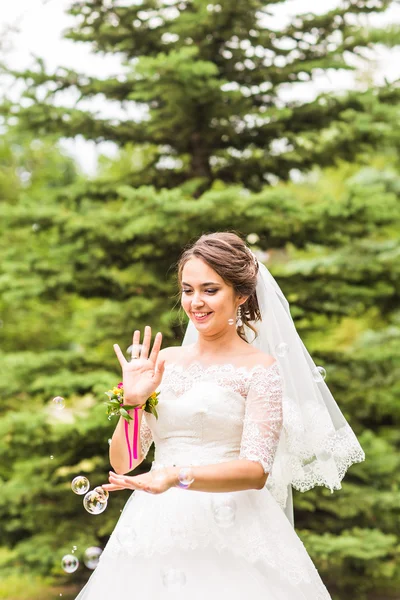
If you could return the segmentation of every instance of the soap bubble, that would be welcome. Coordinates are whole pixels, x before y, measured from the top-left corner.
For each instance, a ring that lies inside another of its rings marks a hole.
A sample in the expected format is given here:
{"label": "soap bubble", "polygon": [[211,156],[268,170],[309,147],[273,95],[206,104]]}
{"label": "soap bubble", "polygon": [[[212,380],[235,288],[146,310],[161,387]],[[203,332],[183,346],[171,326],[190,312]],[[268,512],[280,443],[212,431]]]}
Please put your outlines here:
{"label": "soap bubble", "polygon": [[140,344],[135,344],[129,346],[126,351],[130,359],[133,356],[140,357],[140,354],[142,349],[142,345]]}
{"label": "soap bubble", "polygon": [[250,233],[246,238],[249,244],[256,244],[259,240],[259,236],[255,233]]}
{"label": "soap bubble", "polygon": [[111,445],[112,440],[110,437],[108,440],[108,444]]}
{"label": "soap bubble", "polygon": [[54,458],[54,456],[52,455],[50,455],[50,460],[53,460]]}
{"label": "soap bubble", "polygon": [[74,545],[72,548],[72,554],[74,554],[77,549],[77,546]]}
{"label": "soap bubble", "polygon": [[85,550],[84,554],[83,561],[87,568],[94,570],[98,565],[100,557],[102,553],[102,549],[98,547],[90,547]]}
{"label": "soap bubble", "polygon": [[58,410],[61,410],[65,408],[65,400],[61,396],[57,396],[53,399],[53,403]]}
{"label": "soap bubble", "polygon": [[212,508],[214,519],[219,526],[223,528],[227,528],[233,525],[236,515],[236,503],[232,495],[228,494],[215,494],[215,497],[212,498]]}
{"label": "soap bubble", "polygon": [[40,229],[40,225],[38,223],[34,223],[33,225],[32,223],[32,229],[35,233],[36,232]]}
{"label": "soap bubble", "polygon": [[314,381],[319,382],[321,382],[325,380],[326,376],[326,371],[323,367],[319,366],[318,366],[313,369],[312,373]]}
{"label": "soap bubble", "polygon": [[179,482],[179,483],[181,487],[188,487],[193,483],[194,479],[193,472],[191,468],[189,467],[184,467],[179,470],[178,478]]}
{"label": "soap bubble", "polygon": [[275,347],[275,351],[276,353],[279,357],[283,357],[287,355],[289,351],[289,346],[285,342],[281,342]]}
{"label": "soap bubble", "polygon": [[107,507],[107,501],[104,495],[99,493],[93,490],[86,493],[83,500],[83,504],[86,511],[92,514],[96,515],[102,513]]}
{"label": "soap bubble", "polygon": [[109,491],[100,486],[97,487],[93,489],[93,491],[97,492],[101,497],[102,495],[107,502],[109,498]]}
{"label": "soap bubble", "polygon": [[86,494],[90,488],[90,484],[88,479],[84,476],[77,476],[72,480],[71,484],[71,488],[72,490],[75,494],[80,495]]}
{"label": "soap bubble", "polygon": [[173,568],[165,568],[161,570],[162,581],[164,586],[169,589],[178,589],[184,586],[186,582],[186,575],[182,570]]}
{"label": "soap bubble", "polygon": [[61,565],[63,570],[67,573],[73,573],[78,569],[79,565],[79,560],[74,555],[68,554],[63,557],[61,561]]}

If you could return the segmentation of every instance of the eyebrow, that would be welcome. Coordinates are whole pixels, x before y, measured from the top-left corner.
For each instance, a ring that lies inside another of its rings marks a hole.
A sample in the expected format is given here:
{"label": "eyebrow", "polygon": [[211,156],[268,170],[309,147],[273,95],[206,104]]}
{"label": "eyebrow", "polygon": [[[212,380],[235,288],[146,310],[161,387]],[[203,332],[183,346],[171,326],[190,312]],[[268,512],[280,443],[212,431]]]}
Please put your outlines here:
{"label": "eyebrow", "polygon": [[[206,286],[213,285],[217,285],[217,286],[221,284],[214,282],[207,282],[200,285],[204,287]],[[185,282],[182,282],[182,285],[186,285],[187,286],[192,287],[191,285]]]}

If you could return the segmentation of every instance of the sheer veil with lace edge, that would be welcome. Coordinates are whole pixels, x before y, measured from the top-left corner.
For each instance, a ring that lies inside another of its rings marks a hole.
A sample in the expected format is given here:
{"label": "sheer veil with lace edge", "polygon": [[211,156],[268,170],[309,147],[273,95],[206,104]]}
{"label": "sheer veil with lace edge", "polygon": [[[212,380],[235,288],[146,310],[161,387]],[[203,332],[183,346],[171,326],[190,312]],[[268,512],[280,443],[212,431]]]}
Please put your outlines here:
{"label": "sheer veil with lace edge", "polygon": [[[328,487],[332,492],[341,488],[341,481],[350,465],[365,460],[365,455],[354,433],[346,420],[298,334],[291,316],[288,302],[274,278],[263,264],[259,263],[256,292],[262,320],[252,323],[258,334],[256,338],[250,328],[245,327],[246,338],[253,345],[265,353],[273,355],[277,361],[283,382],[283,427],[273,465],[266,485],[293,525],[292,486],[303,493],[317,485]],[[197,331],[193,323],[189,322],[182,345],[194,344],[197,339]]]}

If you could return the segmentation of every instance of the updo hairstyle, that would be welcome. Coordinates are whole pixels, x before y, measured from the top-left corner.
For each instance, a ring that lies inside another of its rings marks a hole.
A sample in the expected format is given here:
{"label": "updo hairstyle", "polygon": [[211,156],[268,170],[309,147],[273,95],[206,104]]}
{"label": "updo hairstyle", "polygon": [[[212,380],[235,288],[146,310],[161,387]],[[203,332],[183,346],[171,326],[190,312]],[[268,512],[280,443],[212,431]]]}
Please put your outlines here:
{"label": "updo hairstyle", "polygon": [[201,259],[213,269],[228,285],[232,286],[237,296],[248,296],[247,300],[241,305],[243,325],[238,328],[238,333],[242,339],[246,341],[244,325],[248,327],[256,334],[255,328],[251,325],[251,321],[256,321],[261,319],[260,311],[256,294],[257,275],[259,270],[258,263],[252,252],[245,243],[237,234],[229,232],[217,232],[202,235],[195,243],[184,251],[178,263],[178,280],[181,285],[183,268],[187,261],[193,257]]}

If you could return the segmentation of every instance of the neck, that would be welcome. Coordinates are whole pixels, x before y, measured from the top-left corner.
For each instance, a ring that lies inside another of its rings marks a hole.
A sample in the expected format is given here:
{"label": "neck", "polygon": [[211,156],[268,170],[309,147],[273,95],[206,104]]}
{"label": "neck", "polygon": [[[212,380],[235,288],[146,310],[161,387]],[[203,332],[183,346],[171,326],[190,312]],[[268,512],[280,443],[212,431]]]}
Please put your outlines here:
{"label": "neck", "polygon": [[235,326],[227,326],[227,328],[216,334],[207,336],[199,333],[198,339],[194,346],[195,353],[202,356],[214,356],[223,352],[226,354],[245,343],[238,334]]}

